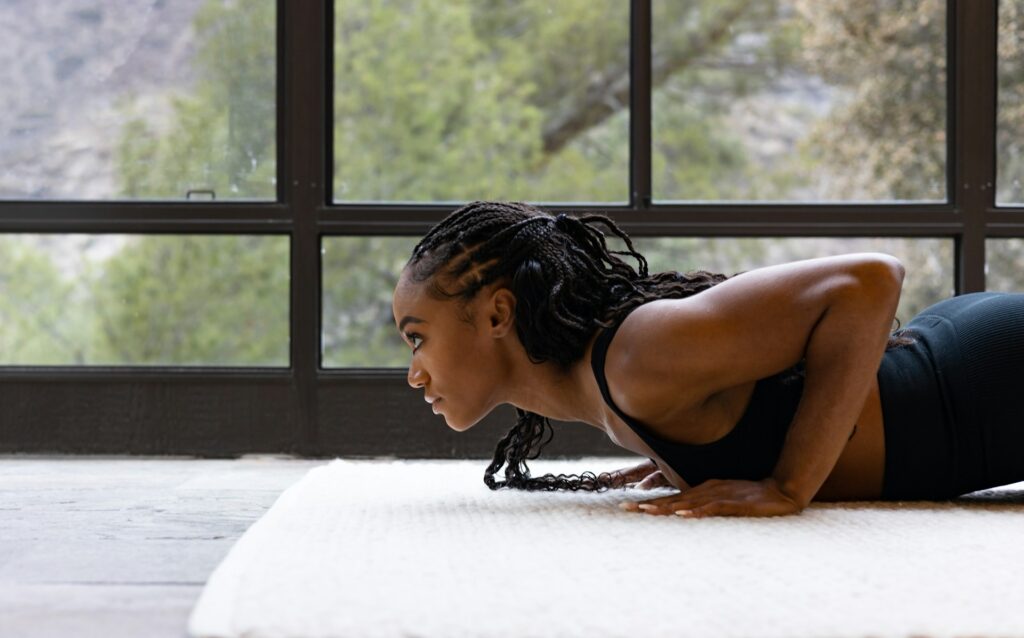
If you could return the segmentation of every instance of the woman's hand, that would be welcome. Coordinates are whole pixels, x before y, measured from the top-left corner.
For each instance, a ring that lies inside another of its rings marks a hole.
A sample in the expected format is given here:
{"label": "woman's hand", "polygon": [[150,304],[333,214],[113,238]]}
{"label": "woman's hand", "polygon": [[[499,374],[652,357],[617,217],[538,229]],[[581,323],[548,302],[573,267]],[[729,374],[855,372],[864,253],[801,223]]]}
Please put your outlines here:
{"label": "woman's hand", "polygon": [[805,508],[799,502],[782,491],[774,478],[770,477],[760,481],[724,480],[712,479],[681,493],[639,502],[625,502],[620,505],[623,509],[657,515],[677,514],[681,516],[696,518],[711,516],[779,516],[799,513]]}
{"label": "woman's hand", "polygon": [[623,485],[632,485],[633,489],[647,490],[659,487],[672,487],[668,480],[658,468],[654,462],[649,459],[636,466],[613,471],[609,473],[613,479],[623,479]]}

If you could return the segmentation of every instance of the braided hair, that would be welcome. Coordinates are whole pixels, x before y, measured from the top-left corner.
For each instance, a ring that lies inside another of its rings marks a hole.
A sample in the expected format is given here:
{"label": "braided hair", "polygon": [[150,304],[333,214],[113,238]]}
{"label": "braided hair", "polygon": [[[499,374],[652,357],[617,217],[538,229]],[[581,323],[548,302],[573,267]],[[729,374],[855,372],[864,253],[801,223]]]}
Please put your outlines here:
{"label": "braided hair", "polygon": [[[431,229],[414,248],[406,268],[412,281],[429,283],[428,292],[437,298],[469,302],[482,288],[500,281],[516,296],[515,321],[517,335],[532,363],[554,362],[564,372],[585,355],[586,347],[596,330],[612,326],[637,306],[656,299],[689,297],[730,278],[725,275],[704,271],[649,273],[646,259],[636,251],[629,237],[608,217],[596,214],[575,217],[564,214],[554,215],[526,203],[474,201],[456,210]],[[531,477],[526,461],[536,459],[554,434],[548,418],[517,408],[518,422],[498,443],[492,461],[485,471],[484,482],[491,489],[599,491],[624,486],[624,478],[605,473]],[[597,225],[602,225],[625,243],[627,251],[611,251]],[[637,270],[616,255],[628,255],[637,261]],[[791,369],[791,375],[803,375],[802,363]],[[493,476],[506,464],[503,482]],[[890,346],[908,342],[894,337]]]}
{"label": "braided hair", "polygon": [[[516,297],[515,322],[517,334],[532,363],[554,362],[564,371],[583,356],[589,340],[599,327],[608,327],[635,306],[654,299],[688,296],[723,281],[727,277],[706,272],[648,274],[646,259],[635,250],[629,237],[608,218],[597,214],[577,218],[562,214],[555,216],[522,202],[473,202],[453,212],[426,235],[414,249],[407,267],[411,280],[419,282],[430,280],[430,290],[437,298],[457,298],[467,303],[484,287],[496,281],[504,281]],[[608,473],[531,477],[525,460],[535,459],[554,434],[549,421],[540,415],[517,408],[518,422],[500,441],[483,479],[490,489],[509,488],[532,490],[600,490],[622,486],[621,478],[616,486]],[[627,252],[609,250],[603,234],[591,224],[602,224],[627,244]],[[435,275],[444,269],[449,279],[457,282],[454,290],[448,290]],[[614,255],[629,254],[637,260],[640,272]],[[494,475],[506,462],[505,481],[495,481]]]}

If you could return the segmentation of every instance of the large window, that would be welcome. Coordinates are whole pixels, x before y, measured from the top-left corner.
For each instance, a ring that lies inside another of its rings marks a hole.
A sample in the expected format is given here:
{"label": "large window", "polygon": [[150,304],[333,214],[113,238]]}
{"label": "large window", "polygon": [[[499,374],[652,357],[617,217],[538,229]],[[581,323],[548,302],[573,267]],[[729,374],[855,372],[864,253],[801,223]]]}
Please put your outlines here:
{"label": "large window", "polygon": [[409,348],[398,335],[391,307],[393,289],[397,281],[397,276],[406,262],[416,242],[416,238],[406,237],[325,237],[322,241],[323,299],[322,335],[322,365],[327,368],[348,367],[391,367],[408,365]]}
{"label": "large window", "polygon": [[[905,322],[927,305],[957,292],[1024,289],[1024,167],[1019,139],[1024,139],[1024,0],[393,0],[382,2],[347,0],[188,0],[142,3],[90,0],[76,3],[0,3],[6,45],[0,49],[0,437],[2,450],[222,454],[265,451],[439,456],[491,453],[494,430],[479,429],[455,441],[438,436],[438,423],[404,381],[409,354],[393,326],[391,289],[419,236],[456,207],[472,199],[525,200],[558,212],[607,214],[632,236],[654,270],[711,270],[728,274],[792,260],[856,251],[883,251],[901,258],[908,271],[898,317]],[[608,449],[582,435],[576,453]]]}
{"label": "large window", "polygon": [[194,0],[152,3],[88,0],[71,3],[3,3],[0,7],[0,23],[5,24],[0,70],[0,199],[275,199],[276,161],[275,109],[276,9],[273,0],[248,0],[244,3]]}
{"label": "large window", "polygon": [[0,318],[0,365],[92,365],[289,366],[289,238],[281,236],[53,235],[21,234],[0,236]]}
{"label": "large window", "polygon": [[653,172],[655,200],[844,201],[946,201],[946,3],[942,0],[840,2],[829,0],[772,0],[760,2],[688,2],[653,0]]}
{"label": "large window", "polygon": [[405,202],[453,202],[480,199],[624,203],[628,200],[629,124],[629,3],[621,0],[532,0],[496,3],[473,0],[402,0],[386,3],[338,0],[335,7],[334,74],[334,197],[336,201]]}

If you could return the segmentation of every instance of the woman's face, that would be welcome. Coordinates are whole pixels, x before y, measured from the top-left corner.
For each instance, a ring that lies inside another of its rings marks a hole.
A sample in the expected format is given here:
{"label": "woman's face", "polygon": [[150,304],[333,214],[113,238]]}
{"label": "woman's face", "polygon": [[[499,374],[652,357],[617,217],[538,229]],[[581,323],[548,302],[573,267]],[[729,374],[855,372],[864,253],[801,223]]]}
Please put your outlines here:
{"label": "woman's face", "polygon": [[414,283],[404,270],[393,295],[393,311],[396,324],[412,352],[408,375],[409,386],[423,391],[435,414],[443,415],[449,427],[458,431],[464,431],[478,422],[500,403],[498,391],[509,367],[497,340],[508,334],[514,312],[514,298],[507,289],[497,292],[487,289],[482,290],[466,308],[472,320],[468,322],[459,313],[459,302],[455,300],[439,300],[426,293],[430,282]]}

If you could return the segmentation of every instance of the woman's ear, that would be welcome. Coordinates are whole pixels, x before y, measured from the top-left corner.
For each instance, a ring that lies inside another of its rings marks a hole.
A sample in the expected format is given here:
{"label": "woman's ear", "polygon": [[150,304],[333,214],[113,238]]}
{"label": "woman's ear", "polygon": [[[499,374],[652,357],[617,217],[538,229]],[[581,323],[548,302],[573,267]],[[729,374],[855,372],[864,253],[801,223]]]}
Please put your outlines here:
{"label": "woman's ear", "polygon": [[516,302],[515,295],[507,288],[499,288],[492,293],[488,319],[492,336],[497,338],[506,336],[514,325]]}

